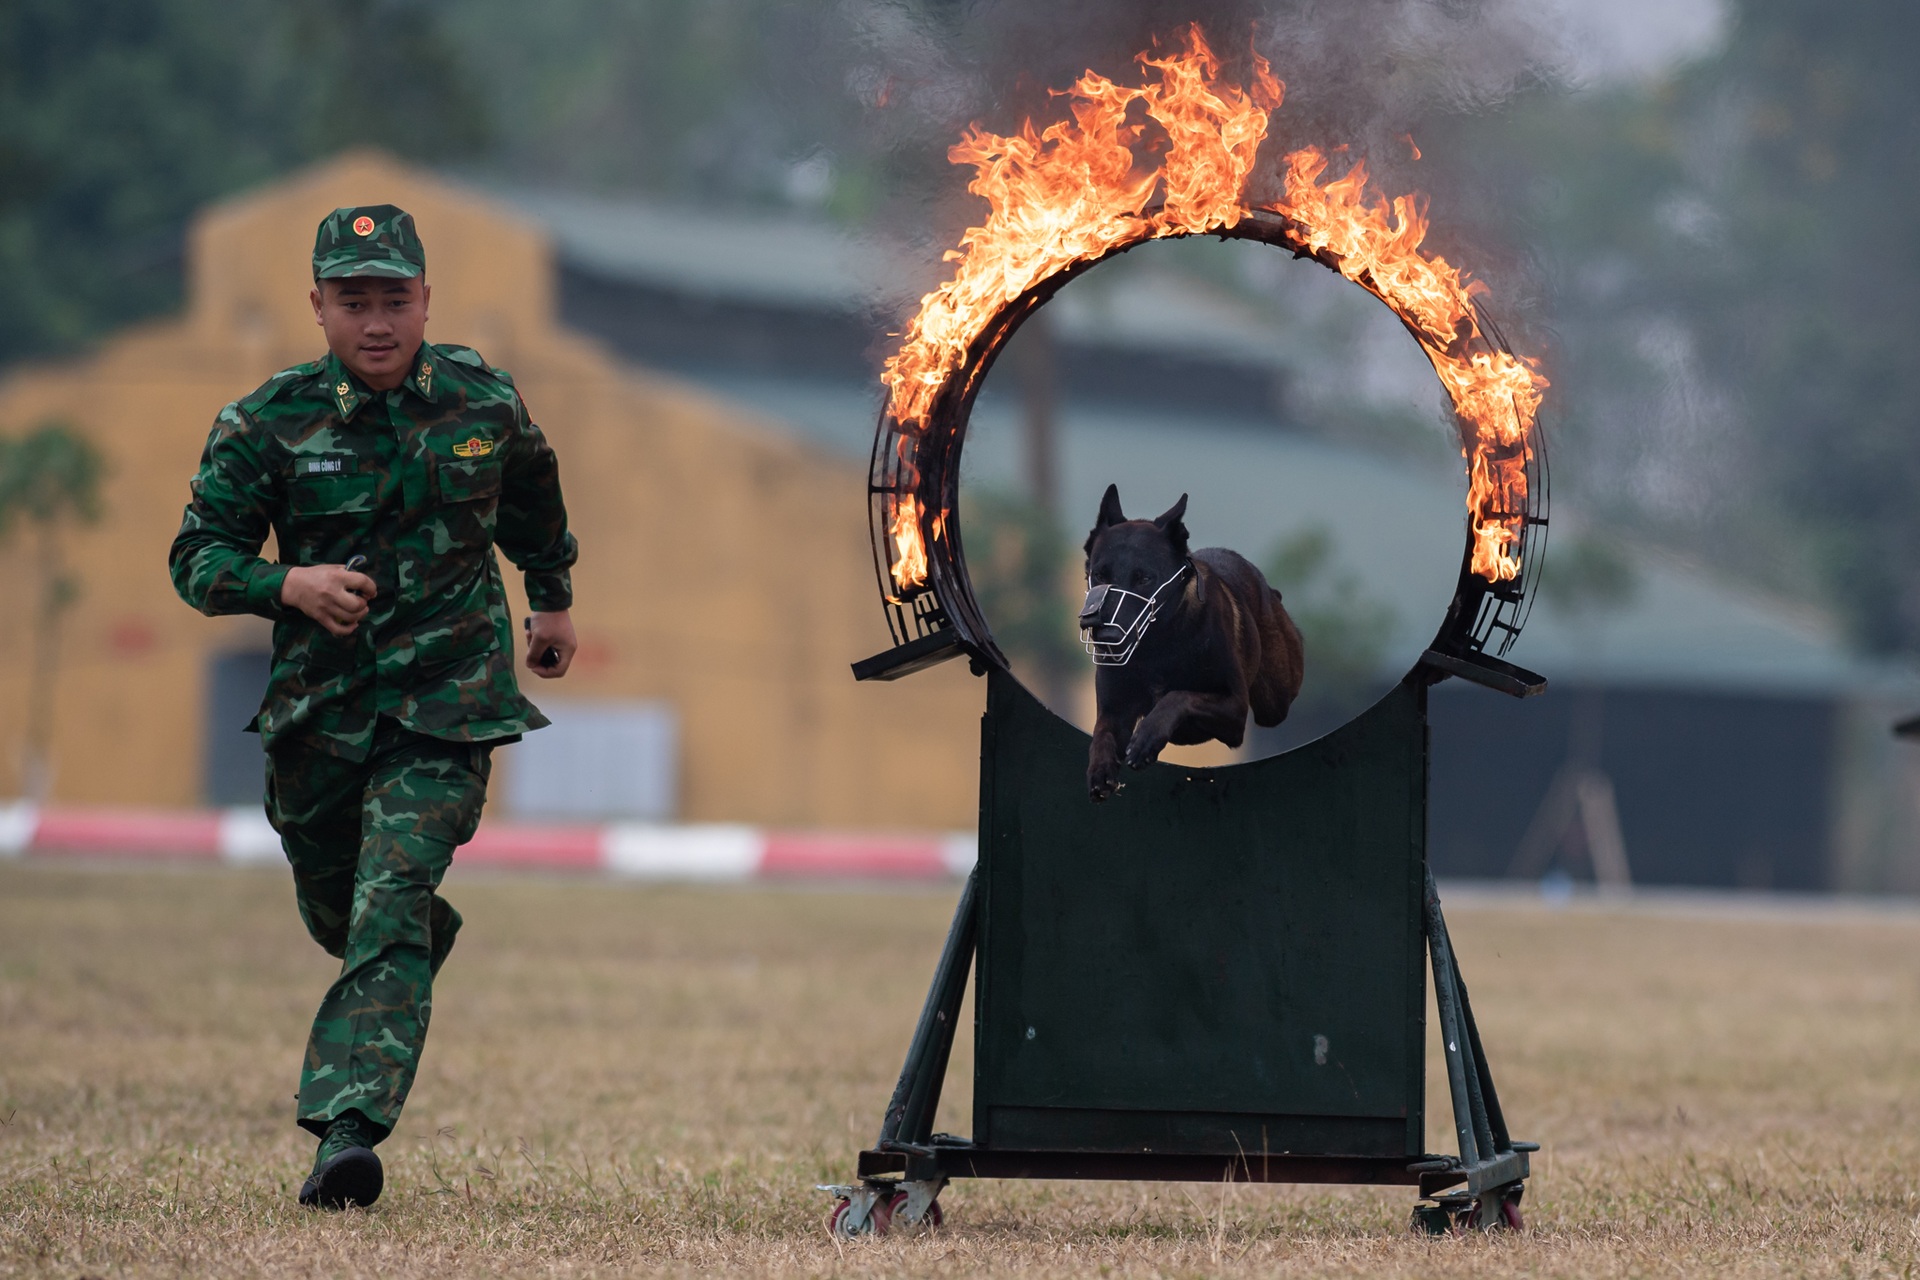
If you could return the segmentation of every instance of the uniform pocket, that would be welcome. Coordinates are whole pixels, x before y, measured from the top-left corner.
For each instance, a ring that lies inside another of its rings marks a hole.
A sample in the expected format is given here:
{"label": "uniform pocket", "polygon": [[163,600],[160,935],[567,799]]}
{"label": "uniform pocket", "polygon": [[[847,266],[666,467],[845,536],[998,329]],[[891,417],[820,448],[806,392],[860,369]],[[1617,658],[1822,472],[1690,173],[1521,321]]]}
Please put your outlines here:
{"label": "uniform pocket", "polygon": [[315,668],[330,672],[351,672],[361,663],[363,635],[359,632],[347,637],[336,637],[305,615],[294,615],[276,623],[274,631],[274,650],[281,660],[301,668]]}
{"label": "uniform pocket", "polygon": [[437,531],[435,550],[442,554],[458,550],[482,551],[490,544],[495,533],[502,481],[500,465],[495,458],[479,459],[441,459],[437,465],[436,485],[439,498],[439,508],[435,516]]}
{"label": "uniform pocket", "polygon": [[296,518],[331,516],[373,512],[378,478],[370,474],[323,474],[295,477],[288,485],[289,512]]}
{"label": "uniform pocket", "polygon": [[442,460],[438,468],[438,484],[442,502],[460,503],[485,499],[497,499],[501,486],[501,468],[495,460]]}
{"label": "uniform pocket", "polygon": [[436,623],[414,628],[412,635],[415,653],[414,660],[420,668],[431,668],[474,655],[489,652],[497,647],[497,638],[493,620],[485,607],[451,615]]}

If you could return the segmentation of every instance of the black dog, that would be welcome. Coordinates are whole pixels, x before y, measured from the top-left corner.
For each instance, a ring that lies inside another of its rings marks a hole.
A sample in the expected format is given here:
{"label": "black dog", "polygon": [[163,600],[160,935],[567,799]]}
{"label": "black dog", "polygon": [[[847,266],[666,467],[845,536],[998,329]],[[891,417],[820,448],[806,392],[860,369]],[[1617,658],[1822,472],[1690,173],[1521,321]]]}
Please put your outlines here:
{"label": "black dog", "polygon": [[1190,552],[1183,519],[1187,495],[1155,521],[1126,519],[1116,486],[1109,485],[1086,545],[1089,593],[1080,618],[1083,640],[1096,661],[1096,711],[1087,782],[1092,800],[1105,801],[1118,787],[1123,742],[1125,764],[1139,770],[1154,762],[1169,743],[1195,744],[1215,738],[1235,748],[1243,741],[1248,710],[1262,727],[1283,722],[1303,683],[1303,651],[1300,633],[1260,571],[1238,553],[1217,547]]}

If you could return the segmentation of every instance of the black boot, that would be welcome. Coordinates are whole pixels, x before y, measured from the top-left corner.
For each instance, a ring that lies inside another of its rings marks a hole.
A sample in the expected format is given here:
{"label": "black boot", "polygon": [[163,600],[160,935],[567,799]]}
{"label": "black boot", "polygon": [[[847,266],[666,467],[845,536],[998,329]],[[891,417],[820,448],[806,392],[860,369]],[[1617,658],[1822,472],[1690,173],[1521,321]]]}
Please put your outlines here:
{"label": "black boot", "polygon": [[379,1197],[385,1181],[381,1162],[371,1148],[385,1133],[358,1112],[349,1110],[331,1122],[319,1146],[313,1171],[301,1187],[298,1198],[301,1205],[332,1209],[369,1206]]}

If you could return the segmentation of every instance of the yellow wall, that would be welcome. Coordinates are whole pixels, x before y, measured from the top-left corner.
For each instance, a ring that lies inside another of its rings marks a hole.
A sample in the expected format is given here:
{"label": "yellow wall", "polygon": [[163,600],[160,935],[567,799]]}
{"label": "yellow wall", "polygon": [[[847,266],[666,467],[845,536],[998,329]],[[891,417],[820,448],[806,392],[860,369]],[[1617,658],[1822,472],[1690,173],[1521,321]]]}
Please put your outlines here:
{"label": "yellow wall", "polygon": [[[189,236],[189,305],[183,317],[128,332],[74,364],[17,370],[0,382],[0,432],[15,434],[52,415],[72,420],[108,458],[104,520],[70,540],[83,594],[63,623],[52,797],[56,802],[188,805],[200,800],[204,679],[210,653],[267,644],[261,619],[200,617],[173,595],[164,561],[213,414],[278,369],[324,353],[307,301],[313,228],[333,206],[392,202],[413,212],[427,249],[432,298],[429,340],[467,343],[510,371],[558,451],[571,519],[583,552],[574,576],[581,655],[572,674],[554,684],[527,678],[531,696],[664,698],[677,706],[682,730],[680,815],[688,819],[857,827],[971,827],[976,807],[977,724],[984,688],[955,663],[888,685],[856,685],[847,665],[888,645],[868,555],[862,470],[798,441],[780,427],[670,379],[625,367],[556,322],[551,252],[540,232],[484,199],[374,155],[352,155],[202,214]],[[0,795],[17,794],[28,653],[25,545],[17,536],[0,555],[0,598],[15,602],[0,638]]]}

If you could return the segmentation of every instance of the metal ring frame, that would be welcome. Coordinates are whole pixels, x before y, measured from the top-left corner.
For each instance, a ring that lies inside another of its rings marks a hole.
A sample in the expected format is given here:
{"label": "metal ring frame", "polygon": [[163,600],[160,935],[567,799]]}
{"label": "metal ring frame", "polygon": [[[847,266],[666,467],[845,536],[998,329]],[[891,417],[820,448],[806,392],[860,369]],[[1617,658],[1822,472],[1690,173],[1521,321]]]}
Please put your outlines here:
{"label": "metal ring frame", "polygon": [[[995,314],[974,342],[963,365],[943,385],[934,400],[926,431],[913,438],[883,406],[870,465],[869,488],[870,529],[880,591],[894,643],[900,645],[948,631],[980,659],[1009,668],[974,595],[965,559],[959,505],[960,459],[974,401],[994,360],[1023,322],[1067,283],[1102,262],[1157,238],[1143,231],[1140,237],[1048,277]],[[1472,571],[1473,533],[1469,526],[1455,593],[1428,652],[1461,659],[1484,654],[1495,659],[1508,652],[1530,614],[1530,595],[1543,563],[1549,501],[1549,481],[1545,440],[1537,419],[1527,440],[1527,509],[1520,513],[1520,576],[1507,582],[1491,582]],[[894,590],[888,556],[892,499],[914,495],[924,512],[946,513],[940,538],[922,525],[929,566],[928,582],[901,595]],[[1310,253],[1290,219],[1258,210],[1231,227],[1217,227],[1201,234],[1267,243],[1338,271],[1331,254]],[[1486,351],[1511,351],[1497,326],[1475,302],[1475,317]],[[910,466],[902,462],[903,443],[914,458]],[[1425,345],[1425,337],[1408,323],[1407,330]]]}

